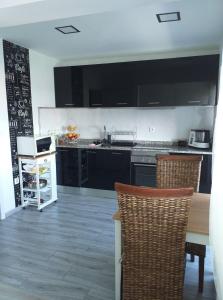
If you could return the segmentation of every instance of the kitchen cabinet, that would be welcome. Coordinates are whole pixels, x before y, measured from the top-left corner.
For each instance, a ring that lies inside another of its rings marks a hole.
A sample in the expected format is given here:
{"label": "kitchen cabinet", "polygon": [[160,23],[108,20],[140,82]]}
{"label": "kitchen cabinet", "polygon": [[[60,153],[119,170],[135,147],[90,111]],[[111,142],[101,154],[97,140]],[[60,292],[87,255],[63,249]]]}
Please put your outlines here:
{"label": "kitchen cabinet", "polygon": [[105,165],[106,161],[106,155],[105,150],[89,150],[87,151],[88,161],[88,181],[86,185],[86,187],[90,188],[105,189],[109,189],[110,185],[110,181],[107,173],[105,172],[104,171],[106,167]]}
{"label": "kitchen cabinet", "polygon": [[57,147],[56,163],[57,171],[57,183],[58,185],[71,186],[79,186],[79,162],[78,151],[79,149],[66,148],[62,147]]}
{"label": "kitchen cabinet", "polygon": [[203,159],[201,169],[200,183],[199,192],[202,193],[211,193],[212,177],[212,155],[203,155]]}
{"label": "kitchen cabinet", "polygon": [[90,107],[136,107],[137,105],[137,89],[135,88],[109,88],[111,89],[94,90],[90,90],[89,103]]}
{"label": "kitchen cabinet", "polygon": [[55,80],[56,107],[80,107],[84,106],[89,107],[149,107],[195,105],[200,106],[216,104],[219,67],[219,55],[207,55],[203,56],[184,57],[167,59],[128,62],[66,67],[58,67],[54,69]]}
{"label": "kitchen cabinet", "polygon": [[169,106],[174,105],[174,84],[147,84],[139,86],[138,91],[138,105],[142,107],[150,107],[165,106]]}
{"label": "kitchen cabinet", "polygon": [[215,105],[216,97],[216,85],[211,82],[185,82],[181,83],[157,84],[148,84],[139,86],[138,98],[138,102],[139,106],[145,107],[176,106],[200,106]]}
{"label": "kitchen cabinet", "polygon": [[79,185],[80,187],[85,185],[85,184],[88,180],[88,163],[87,150],[85,149],[79,149],[78,153],[79,153]]}
{"label": "kitchen cabinet", "polygon": [[82,68],[80,67],[55,67],[54,70],[55,92],[56,107],[82,107],[83,105],[83,87]]}
{"label": "kitchen cabinet", "polygon": [[84,66],[84,85],[85,97],[89,98],[89,107],[137,107],[137,87],[132,78],[134,73],[133,70],[129,70],[129,63],[111,63],[113,64],[108,64],[89,66]]}
{"label": "kitchen cabinet", "polygon": [[109,154],[108,161],[108,169],[110,173],[110,176],[112,180],[112,189],[114,189],[114,184],[115,182],[119,182],[123,183],[130,184],[130,163],[131,159],[130,158],[131,154],[130,151],[126,151],[122,150],[121,151],[117,150],[111,150]]}
{"label": "kitchen cabinet", "polygon": [[178,106],[191,106],[195,105],[196,106],[215,105],[216,97],[216,85],[212,82],[184,82],[182,83],[176,83],[174,86],[174,93],[175,105]]}
{"label": "kitchen cabinet", "polygon": [[114,185],[115,181],[130,184],[130,151],[123,150],[119,151],[115,150],[102,150],[97,149],[97,150],[87,150],[88,156],[88,182],[86,186],[90,188],[95,188],[99,189],[112,190],[114,189]]}

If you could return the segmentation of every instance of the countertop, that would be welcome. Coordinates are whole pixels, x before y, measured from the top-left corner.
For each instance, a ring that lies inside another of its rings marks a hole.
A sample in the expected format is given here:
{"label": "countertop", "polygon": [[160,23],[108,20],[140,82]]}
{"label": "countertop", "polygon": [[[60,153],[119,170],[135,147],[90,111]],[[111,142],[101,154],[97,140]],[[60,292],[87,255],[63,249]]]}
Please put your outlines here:
{"label": "countertop", "polygon": [[212,150],[210,149],[198,149],[190,147],[181,147],[173,145],[172,144],[163,142],[162,145],[159,141],[159,143],[137,143],[137,146],[131,147],[123,146],[125,147],[115,146],[90,146],[90,144],[89,140],[83,141],[85,140],[81,140],[76,143],[69,143],[61,145],[57,145],[57,147],[66,148],[88,149],[95,150],[115,150],[122,151],[126,150],[130,151],[134,150],[135,151],[146,151],[144,152],[153,151],[160,152],[164,151],[172,153],[196,154],[207,155],[212,155]]}

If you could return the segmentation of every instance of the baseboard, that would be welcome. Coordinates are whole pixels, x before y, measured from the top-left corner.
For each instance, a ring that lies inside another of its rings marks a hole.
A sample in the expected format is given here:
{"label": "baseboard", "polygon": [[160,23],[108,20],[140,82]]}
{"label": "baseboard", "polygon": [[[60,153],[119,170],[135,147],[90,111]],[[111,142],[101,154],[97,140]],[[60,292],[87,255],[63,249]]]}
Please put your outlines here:
{"label": "baseboard", "polygon": [[7,212],[5,215],[6,218],[20,211],[22,208],[20,205],[19,207],[17,207]]}

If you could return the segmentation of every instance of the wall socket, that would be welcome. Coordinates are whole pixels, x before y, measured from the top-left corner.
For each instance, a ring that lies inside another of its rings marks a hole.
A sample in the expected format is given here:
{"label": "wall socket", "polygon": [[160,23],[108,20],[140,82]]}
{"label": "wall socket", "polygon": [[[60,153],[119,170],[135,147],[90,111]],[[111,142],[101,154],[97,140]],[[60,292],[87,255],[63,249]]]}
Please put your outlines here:
{"label": "wall socket", "polygon": [[148,130],[150,133],[155,133],[156,130],[155,127],[149,127]]}

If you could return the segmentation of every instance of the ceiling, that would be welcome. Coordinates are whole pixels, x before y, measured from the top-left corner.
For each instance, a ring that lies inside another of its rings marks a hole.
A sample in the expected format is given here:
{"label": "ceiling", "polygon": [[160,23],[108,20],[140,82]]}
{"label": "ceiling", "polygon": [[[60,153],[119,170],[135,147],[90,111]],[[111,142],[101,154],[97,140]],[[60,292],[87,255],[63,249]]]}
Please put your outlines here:
{"label": "ceiling", "polygon": [[[115,0],[109,1],[97,0],[0,0],[0,37],[60,60],[88,58],[92,57],[125,55],[172,51],[184,49],[219,49],[223,41],[223,20],[222,16],[223,6],[223,0],[180,0],[176,1],[164,0]],[[157,13],[173,12],[180,11],[182,20],[178,22],[158,23],[156,16]],[[81,31],[78,33],[65,35],[56,30],[54,27],[72,25]]]}

